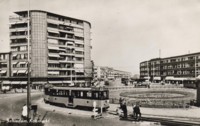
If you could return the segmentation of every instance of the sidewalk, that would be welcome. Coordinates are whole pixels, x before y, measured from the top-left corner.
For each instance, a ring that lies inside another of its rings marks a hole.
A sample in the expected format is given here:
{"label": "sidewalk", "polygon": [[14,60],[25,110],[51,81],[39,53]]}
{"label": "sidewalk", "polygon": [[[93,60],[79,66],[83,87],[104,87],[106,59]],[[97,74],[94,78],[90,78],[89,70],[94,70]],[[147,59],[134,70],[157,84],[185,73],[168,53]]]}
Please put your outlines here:
{"label": "sidewalk", "polygon": [[[179,108],[170,108],[172,109],[166,108],[148,108],[140,107],[140,110],[142,114],[142,118],[149,121],[170,121],[187,123],[197,125],[197,124],[200,125],[200,108],[196,107],[188,108],[189,109]],[[110,104],[110,106],[109,111],[112,112],[116,111],[117,107],[119,107],[119,105],[117,104]],[[127,106],[128,112],[130,114],[132,114],[133,110],[131,106]]]}

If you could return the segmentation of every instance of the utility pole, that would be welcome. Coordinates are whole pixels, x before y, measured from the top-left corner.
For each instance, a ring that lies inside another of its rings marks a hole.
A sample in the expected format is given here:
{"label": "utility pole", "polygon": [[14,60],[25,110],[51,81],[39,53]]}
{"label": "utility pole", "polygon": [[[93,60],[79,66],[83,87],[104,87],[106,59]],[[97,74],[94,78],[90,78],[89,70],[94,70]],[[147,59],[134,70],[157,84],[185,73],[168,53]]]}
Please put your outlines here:
{"label": "utility pole", "polygon": [[28,15],[27,19],[28,23],[27,21],[28,28],[28,32],[26,33],[28,33],[27,37],[28,43],[28,65],[27,63],[28,70],[28,74],[27,72],[28,76],[27,89],[27,122],[31,121],[29,120],[30,116],[31,99],[30,96],[31,98],[30,91],[30,0],[28,2]]}
{"label": "utility pole", "polygon": [[195,57],[195,64],[194,62],[195,68],[195,77],[197,77],[196,72],[197,72],[196,69],[196,55]]}

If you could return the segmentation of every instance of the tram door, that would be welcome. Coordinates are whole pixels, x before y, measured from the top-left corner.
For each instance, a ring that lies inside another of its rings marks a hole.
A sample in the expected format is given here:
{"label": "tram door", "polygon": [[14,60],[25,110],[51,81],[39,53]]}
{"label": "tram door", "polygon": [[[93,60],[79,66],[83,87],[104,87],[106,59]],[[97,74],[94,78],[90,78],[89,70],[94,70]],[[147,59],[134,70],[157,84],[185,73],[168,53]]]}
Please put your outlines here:
{"label": "tram door", "polygon": [[73,104],[74,96],[74,92],[70,90],[69,95],[68,103],[71,104]]}

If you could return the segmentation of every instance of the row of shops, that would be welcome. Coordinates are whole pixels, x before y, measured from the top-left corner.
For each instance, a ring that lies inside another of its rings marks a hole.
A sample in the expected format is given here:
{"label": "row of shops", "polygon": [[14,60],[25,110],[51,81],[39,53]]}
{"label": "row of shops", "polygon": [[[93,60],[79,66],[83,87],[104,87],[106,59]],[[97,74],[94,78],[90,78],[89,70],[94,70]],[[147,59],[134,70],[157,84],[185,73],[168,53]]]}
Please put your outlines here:
{"label": "row of shops", "polygon": [[[31,87],[34,89],[38,89],[42,87],[46,84],[49,84],[59,86],[77,86],[75,85],[82,86],[89,86],[89,84],[85,83],[85,81],[78,80],[75,80],[71,81],[41,81],[31,82]],[[27,86],[27,81],[13,81],[3,80],[5,81],[1,81],[0,84],[1,90],[3,86],[3,88],[6,88],[6,90],[14,88],[26,88]]]}
{"label": "row of shops", "polygon": [[190,78],[178,77],[168,76],[162,79],[160,78],[162,77],[154,77],[153,76],[152,81],[150,77],[144,77],[144,79],[149,80],[150,80],[155,83],[159,83],[162,82],[170,84],[183,84],[185,80],[186,81],[194,81],[197,79],[195,78]]}

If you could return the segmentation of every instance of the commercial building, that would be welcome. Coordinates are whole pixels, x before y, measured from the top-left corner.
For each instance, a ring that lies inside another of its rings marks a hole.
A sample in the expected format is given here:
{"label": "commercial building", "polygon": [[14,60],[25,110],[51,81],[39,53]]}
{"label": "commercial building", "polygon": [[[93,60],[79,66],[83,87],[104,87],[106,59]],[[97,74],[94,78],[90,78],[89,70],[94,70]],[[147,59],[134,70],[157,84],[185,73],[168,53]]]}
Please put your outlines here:
{"label": "commercial building", "polygon": [[149,79],[152,81],[159,81],[163,80],[168,81],[174,83],[179,83],[179,81],[182,81],[186,79],[193,79],[199,75],[200,75],[200,52],[196,53],[194,53],[176,56],[163,58],[158,58],[152,59],[148,61],[144,61],[140,63],[140,78],[144,78]]}
{"label": "commercial building", "polygon": [[[0,59],[1,65],[1,72],[2,80],[6,80],[11,82],[18,81],[17,84],[20,81],[27,81],[28,65],[28,61],[30,61],[30,68],[31,80],[33,84],[49,83],[54,84],[68,85],[72,83],[76,85],[82,85],[89,84],[92,77],[91,49],[91,39],[90,34],[91,24],[87,21],[82,20],[69,17],[44,11],[38,10],[30,10],[30,17],[28,17],[28,11],[23,11],[15,12],[16,16],[10,16],[10,22],[9,26],[10,34],[10,51],[6,56],[9,61],[5,61],[4,59]],[[28,45],[28,29],[30,32],[30,42]],[[30,60],[28,60],[28,51],[30,54]],[[3,73],[4,75],[6,70],[6,76],[2,76]],[[2,63],[8,66],[2,66]],[[2,52],[1,55],[5,55]]]}

